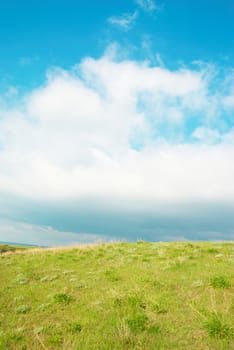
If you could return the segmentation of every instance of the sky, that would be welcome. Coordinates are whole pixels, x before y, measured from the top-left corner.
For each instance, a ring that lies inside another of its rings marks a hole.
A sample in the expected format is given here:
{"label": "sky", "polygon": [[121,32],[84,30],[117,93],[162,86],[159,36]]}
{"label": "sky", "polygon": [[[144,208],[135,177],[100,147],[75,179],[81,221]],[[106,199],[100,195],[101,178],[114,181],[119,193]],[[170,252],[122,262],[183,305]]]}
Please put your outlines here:
{"label": "sky", "polygon": [[0,241],[56,246],[103,241],[134,241],[140,239],[151,241],[170,241],[203,240],[212,241],[234,240],[234,8],[233,0],[210,0],[193,2],[184,0],[101,0],[97,1],[71,0],[9,0],[0,2]]}

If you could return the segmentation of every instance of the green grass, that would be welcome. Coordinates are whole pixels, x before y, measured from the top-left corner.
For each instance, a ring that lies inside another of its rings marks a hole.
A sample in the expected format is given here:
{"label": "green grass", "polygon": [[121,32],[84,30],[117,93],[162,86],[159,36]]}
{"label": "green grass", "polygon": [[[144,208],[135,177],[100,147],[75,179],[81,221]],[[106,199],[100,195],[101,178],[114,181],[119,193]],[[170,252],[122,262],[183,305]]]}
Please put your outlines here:
{"label": "green grass", "polygon": [[54,350],[58,349],[75,350],[115,350],[119,349],[154,350],[168,350],[172,349],[187,350],[234,350],[234,267],[234,243],[149,243],[141,241],[137,243],[125,243],[103,244],[77,248],[63,249],[27,249],[17,253],[13,250],[0,253],[0,350],[33,350],[41,349]]}
{"label": "green grass", "polygon": [[228,278],[226,276],[220,275],[221,276],[216,276],[212,278],[211,282],[211,286],[215,288],[230,288],[230,282]]}

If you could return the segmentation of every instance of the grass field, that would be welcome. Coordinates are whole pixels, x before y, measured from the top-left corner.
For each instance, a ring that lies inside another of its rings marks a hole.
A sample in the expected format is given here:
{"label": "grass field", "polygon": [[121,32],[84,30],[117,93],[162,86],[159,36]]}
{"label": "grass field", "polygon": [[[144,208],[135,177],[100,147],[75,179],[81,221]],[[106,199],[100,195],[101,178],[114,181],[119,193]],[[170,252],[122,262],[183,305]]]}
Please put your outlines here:
{"label": "grass field", "polygon": [[198,350],[234,350],[234,296],[233,292],[234,282],[234,243],[153,243],[139,242],[137,243],[118,243],[59,249],[28,249],[19,251],[1,252],[0,260],[0,349],[8,350],[12,349],[31,350],[35,349],[98,350],[130,349],[149,350],[161,349]]}

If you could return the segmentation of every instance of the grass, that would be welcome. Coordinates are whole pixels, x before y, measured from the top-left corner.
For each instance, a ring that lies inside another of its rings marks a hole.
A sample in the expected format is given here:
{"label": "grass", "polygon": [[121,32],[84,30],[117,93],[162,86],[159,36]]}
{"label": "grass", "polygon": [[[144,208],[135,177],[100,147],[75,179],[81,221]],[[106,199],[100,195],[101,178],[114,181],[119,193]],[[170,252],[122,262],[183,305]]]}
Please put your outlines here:
{"label": "grass", "polygon": [[222,316],[214,312],[213,312],[210,317],[206,320],[205,325],[209,335],[214,337],[223,338],[233,337],[233,330],[231,326],[227,324],[226,325],[222,319]]}
{"label": "grass", "polygon": [[216,276],[211,279],[211,286],[215,288],[230,288],[230,282],[228,278],[226,276],[220,275],[221,276]]}
{"label": "grass", "polygon": [[234,350],[234,277],[233,273],[234,253],[234,243],[149,243],[141,241],[137,243],[125,243],[103,244],[90,246],[53,249],[11,249],[0,254],[0,350],[33,350],[41,349],[54,350],[58,349],[111,350],[125,349],[148,350],[168,350],[172,349],[187,350]]}
{"label": "grass", "polygon": [[70,303],[72,299],[73,298],[69,295],[65,293],[58,293],[54,295],[54,300],[59,303]]}

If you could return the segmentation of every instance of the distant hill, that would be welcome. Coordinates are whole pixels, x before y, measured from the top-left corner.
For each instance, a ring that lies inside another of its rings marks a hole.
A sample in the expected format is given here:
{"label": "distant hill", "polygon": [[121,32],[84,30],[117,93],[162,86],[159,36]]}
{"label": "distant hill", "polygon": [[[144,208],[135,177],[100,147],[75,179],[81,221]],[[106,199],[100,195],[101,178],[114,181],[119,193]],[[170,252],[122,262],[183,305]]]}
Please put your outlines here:
{"label": "distant hill", "polygon": [[39,246],[27,244],[18,243],[8,242],[0,242],[0,253],[4,253],[10,251],[23,250],[31,248],[38,248]]}

